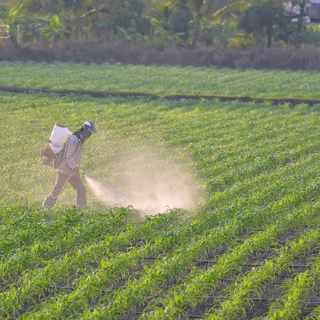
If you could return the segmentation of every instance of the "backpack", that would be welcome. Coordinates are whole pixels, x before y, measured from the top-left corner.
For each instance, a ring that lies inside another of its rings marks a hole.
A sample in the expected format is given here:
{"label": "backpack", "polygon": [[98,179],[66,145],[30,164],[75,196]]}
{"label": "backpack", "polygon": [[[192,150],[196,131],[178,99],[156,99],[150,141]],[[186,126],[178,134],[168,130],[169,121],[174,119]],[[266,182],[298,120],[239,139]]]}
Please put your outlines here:
{"label": "backpack", "polygon": [[72,134],[70,130],[65,127],[64,125],[56,123],[54,126],[49,141],[48,139],[49,145],[42,151],[41,156],[42,164],[44,164],[55,168],[59,167],[64,155],[65,146],[69,138]]}

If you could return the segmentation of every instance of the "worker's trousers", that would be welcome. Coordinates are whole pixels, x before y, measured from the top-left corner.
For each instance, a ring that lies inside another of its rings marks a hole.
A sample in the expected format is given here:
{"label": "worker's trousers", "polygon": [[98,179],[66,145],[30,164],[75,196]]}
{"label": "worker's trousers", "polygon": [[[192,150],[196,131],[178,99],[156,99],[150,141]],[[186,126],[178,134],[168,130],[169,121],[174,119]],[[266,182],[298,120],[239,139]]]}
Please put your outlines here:
{"label": "worker's trousers", "polygon": [[75,189],[77,193],[76,203],[77,202],[77,207],[82,207],[86,205],[86,189],[80,177],[80,174],[78,173],[74,176],[70,176],[64,173],[60,172],[58,172],[58,174],[56,182],[54,187],[50,194],[49,194],[43,204],[43,206],[48,207],[53,207],[57,200],[64,190],[68,182]]}

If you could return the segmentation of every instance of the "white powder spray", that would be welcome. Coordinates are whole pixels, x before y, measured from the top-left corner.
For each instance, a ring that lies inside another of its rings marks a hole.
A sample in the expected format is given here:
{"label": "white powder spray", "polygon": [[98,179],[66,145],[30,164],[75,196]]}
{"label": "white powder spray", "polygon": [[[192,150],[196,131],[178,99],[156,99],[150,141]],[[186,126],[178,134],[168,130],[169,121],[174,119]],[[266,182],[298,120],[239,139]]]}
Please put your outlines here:
{"label": "white powder spray", "polygon": [[173,161],[174,158],[166,153],[166,158],[159,155],[155,155],[154,151],[147,151],[143,150],[127,152],[120,157],[114,165],[113,171],[108,173],[110,183],[101,183],[88,176],[85,177],[92,191],[99,201],[101,201],[111,206],[119,205],[125,207],[130,205],[134,208],[143,212],[147,215],[152,215],[165,212],[168,208],[188,208],[200,199],[199,185],[191,174],[189,163],[190,159],[179,155],[180,161]]}

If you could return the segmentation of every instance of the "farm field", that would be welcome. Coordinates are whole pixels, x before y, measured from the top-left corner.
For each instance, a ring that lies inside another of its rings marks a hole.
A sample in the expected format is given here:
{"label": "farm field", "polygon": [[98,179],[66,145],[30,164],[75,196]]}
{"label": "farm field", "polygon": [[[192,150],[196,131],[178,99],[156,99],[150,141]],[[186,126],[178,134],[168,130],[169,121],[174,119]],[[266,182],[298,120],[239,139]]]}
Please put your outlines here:
{"label": "farm field", "polygon": [[290,98],[319,99],[317,84],[320,80],[320,74],[312,71],[297,72],[288,70],[284,71],[277,70],[229,69],[183,67],[131,65],[111,64],[106,63],[101,65],[93,64],[89,65],[81,64],[56,62],[51,64],[41,63],[2,62],[0,64],[1,74],[6,74],[0,80],[0,86],[58,90],[83,90],[117,92],[138,92],[161,95],[172,95],[176,94],[197,95],[242,96],[257,98]]}
{"label": "farm field", "polygon": [[[295,107],[280,105],[184,99],[176,101],[161,99],[112,97],[100,99],[84,96],[37,93],[19,94],[0,92],[0,175],[0,316],[5,319],[255,319],[316,319],[320,317],[320,236],[319,133],[320,105],[309,106],[302,104]],[[81,209],[74,207],[74,191],[69,186],[52,209],[40,207],[50,190],[51,168],[41,165],[40,156],[55,122],[63,123],[73,132],[87,119],[95,122],[98,132],[85,143],[82,167],[88,194],[88,206]],[[80,86],[76,69],[87,66],[70,65],[69,88]],[[37,70],[29,87],[42,84],[37,77],[42,65],[33,64]],[[25,79],[31,64],[19,64],[19,71]],[[8,76],[0,84],[22,86],[23,81],[12,82]],[[65,77],[55,79],[57,87],[64,85]],[[155,93],[164,89],[153,84]],[[111,193],[117,194],[118,198],[106,197]],[[192,92],[192,88],[185,86],[185,92]],[[123,75],[129,71],[122,65]],[[1,67],[15,64],[1,63]]]}

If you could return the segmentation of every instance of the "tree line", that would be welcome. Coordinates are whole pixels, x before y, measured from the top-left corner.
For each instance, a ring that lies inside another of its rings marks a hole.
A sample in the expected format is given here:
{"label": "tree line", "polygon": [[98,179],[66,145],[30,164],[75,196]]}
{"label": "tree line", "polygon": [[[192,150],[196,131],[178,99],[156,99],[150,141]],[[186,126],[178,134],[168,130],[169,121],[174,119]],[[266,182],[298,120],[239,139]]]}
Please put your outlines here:
{"label": "tree line", "polygon": [[[271,47],[275,41],[280,45],[298,47],[309,44],[318,45],[320,41],[317,25],[304,23],[305,15],[304,8],[307,0],[296,0],[288,1],[286,8],[282,0],[159,0],[28,0],[3,0],[0,6],[0,24],[9,26],[10,39],[17,44],[24,43],[42,43],[49,44],[55,41],[71,40],[86,40],[94,38],[103,41],[108,41],[116,39],[124,39],[136,44],[148,44],[160,49],[169,46],[196,47],[235,47],[255,45]],[[300,14],[290,9],[300,7]]]}

